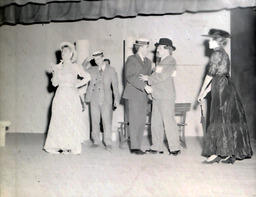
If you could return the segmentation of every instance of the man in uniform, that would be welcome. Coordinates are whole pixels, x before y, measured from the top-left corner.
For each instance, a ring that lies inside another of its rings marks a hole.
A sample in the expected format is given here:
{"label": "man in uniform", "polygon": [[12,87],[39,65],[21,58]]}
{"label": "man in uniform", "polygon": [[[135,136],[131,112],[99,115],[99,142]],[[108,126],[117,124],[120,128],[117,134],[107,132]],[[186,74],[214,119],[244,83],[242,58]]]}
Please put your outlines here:
{"label": "man in uniform", "polygon": [[147,75],[151,74],[152,63],[146,56],[149,50],[149,41],[146,39],[140,39],[135,42],[134,46],[135,50],[135,54],[128,57],[125,66],[125,72],[126,84],[123,96],[123,98],[128,100],[128,109],[129,125],[130,143],[131,153],[141,155],[146,153],[141,150],[142,139],[144,132],[146,120],[148,101],[147,92],[146,94],[145,89],[146,83],[139,79],[140,74]]}
{"label": "man in uniform", "polygon": [[[120,98],[118,86],[118,81],[117,74],[114,68],[110,66],[106,66],[106,64],[104,61],[104,55],[102,51],[97,52],[93,53],[93,57],[97,66],[91,66],[87,71],[91,76],[91,80],[88,87],[85,98],[85,102],[90,103],[90,111],[92,123],[92,133],[93,143],[92,147],[98,147],[100,143],[100,121],[102,117],[103,128],[104,130],[104,140],[103,144],[107,150],[111,150],[112,146],[112,142],[111,138],[112,134],[112,108],[113,110],[112,104],[114,103],[114,108],[118,105]],[[112,86],[114,97],[114,101],[113,103],[112,97],[112,93],[111,86]]]}

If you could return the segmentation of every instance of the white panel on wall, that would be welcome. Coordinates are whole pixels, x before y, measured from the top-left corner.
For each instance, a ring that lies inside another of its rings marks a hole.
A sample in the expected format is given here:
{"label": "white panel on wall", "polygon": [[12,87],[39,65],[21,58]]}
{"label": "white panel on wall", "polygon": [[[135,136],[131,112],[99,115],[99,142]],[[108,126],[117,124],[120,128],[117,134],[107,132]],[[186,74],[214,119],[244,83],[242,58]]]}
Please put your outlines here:
{"label": "white panel on wall", "polygon": [[[207,33],[210,28],[219,28],[230,31],[230,15],[229,11],[218,11],[220,12],[200,13],[195,14],[187,13],[180,15],[156,16],[141,16],[133,18],[106,20],[102,19],[95,21],[82,21],[70,23],[53,23],[42,25],[37,24],[25,26],[21,25],[0,27],[0,95],[0,119],[12,120],[12,125],[9,132],[45,132],[47,128],[47,119],[49,107],[53,96],[53,92],[48,92],[47,88],[48,84],[48,79],[45,71],[52,62],[56,62],[55,53],[58,49],[59,44],[63,41],[74,42],[78,40],[88,40],[90,43],[89,53],[100,49],[104,51],[106,57],[111,59],[111,64],[116,70],[118,74],[120,93],[122,93],[123,87],[122,81],[123,63],[123,41],[129,38],[134,39],[141,37],[145,37],[150,38],[152,51],[155,43],[161,37],[167,37],[172,39],[177,49],[174,54],[177,64],[176,88],[177,94],[177,102],[187,102],[194,103],[199,90],[202,78],[208,58],[205,54],[204,38],[200,35]],[[198,109],[189,111],[187,118],[188,124],[186,131],[186,135],[201,135],[200,124],[200,111]],[[123,109],[121,105],[114,113],[113,122],[113,130],[116,130],[119,121],[123,121]],[[227,45],[227,52],[230,53],[230,45]]]}

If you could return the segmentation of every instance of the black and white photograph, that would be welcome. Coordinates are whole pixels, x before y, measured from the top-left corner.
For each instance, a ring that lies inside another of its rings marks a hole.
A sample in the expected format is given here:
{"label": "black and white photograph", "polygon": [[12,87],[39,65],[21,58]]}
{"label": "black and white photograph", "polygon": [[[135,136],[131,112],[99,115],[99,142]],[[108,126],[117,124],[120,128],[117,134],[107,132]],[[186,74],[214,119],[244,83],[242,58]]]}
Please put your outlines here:
{"label": "black and white photograph", "polygon": [[256,7],[256,0],[0,0],[0,197],[256,197]]}

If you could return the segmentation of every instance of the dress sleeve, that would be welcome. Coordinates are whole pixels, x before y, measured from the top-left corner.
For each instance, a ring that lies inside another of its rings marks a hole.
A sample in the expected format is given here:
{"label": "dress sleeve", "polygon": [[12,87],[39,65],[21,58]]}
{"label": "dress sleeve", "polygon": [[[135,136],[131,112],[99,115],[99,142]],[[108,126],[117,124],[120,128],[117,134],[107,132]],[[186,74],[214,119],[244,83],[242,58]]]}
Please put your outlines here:
{"label": "dress sleeve", "polygon": [[60,81],[58,75],[59,77],[59,68],[58,70],[59,65],[58,64],[55,64],[51,65],[49,70],[52,74],[52,76],[51,81],[53,86],[56,87],[59,85]]}
{"label": "dress sleeve", "polygon": [[76,63],[76,67],[77,75],[78,75],[84,79],[80,80],[78,84],[76,85],[79,87],[84,85],[88,83],[91,79],[91,77],[89,73],[84,71],[83,67],[81,65],[77,64]]}

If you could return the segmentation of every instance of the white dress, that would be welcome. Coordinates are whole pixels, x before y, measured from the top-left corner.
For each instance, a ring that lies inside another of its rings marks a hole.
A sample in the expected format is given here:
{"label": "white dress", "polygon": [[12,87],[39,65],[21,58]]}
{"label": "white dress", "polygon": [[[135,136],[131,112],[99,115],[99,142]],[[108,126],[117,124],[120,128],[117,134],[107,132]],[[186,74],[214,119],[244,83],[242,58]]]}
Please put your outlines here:
{"label": "white dress", "polygon": [[[55,94],[52,105],[52,113],[49,127],[46,140],[44,147],[44,150],[50,153],[60,153],[57,151],[62,150],[66,153],[67,152],[75,154],[81,154],[81,144],[85,141],[89,139],[88,113],[83,113],[81,101],[79,96],[78,87],[86,83],[90,80],[90,75],[83,70],[82,66],[75,64],[70,63],[68,65],[61,63],[53,66],[53,71],[52,84],[58,87]],[[82,80],[78,80],[78,75],[84,79]]]}

